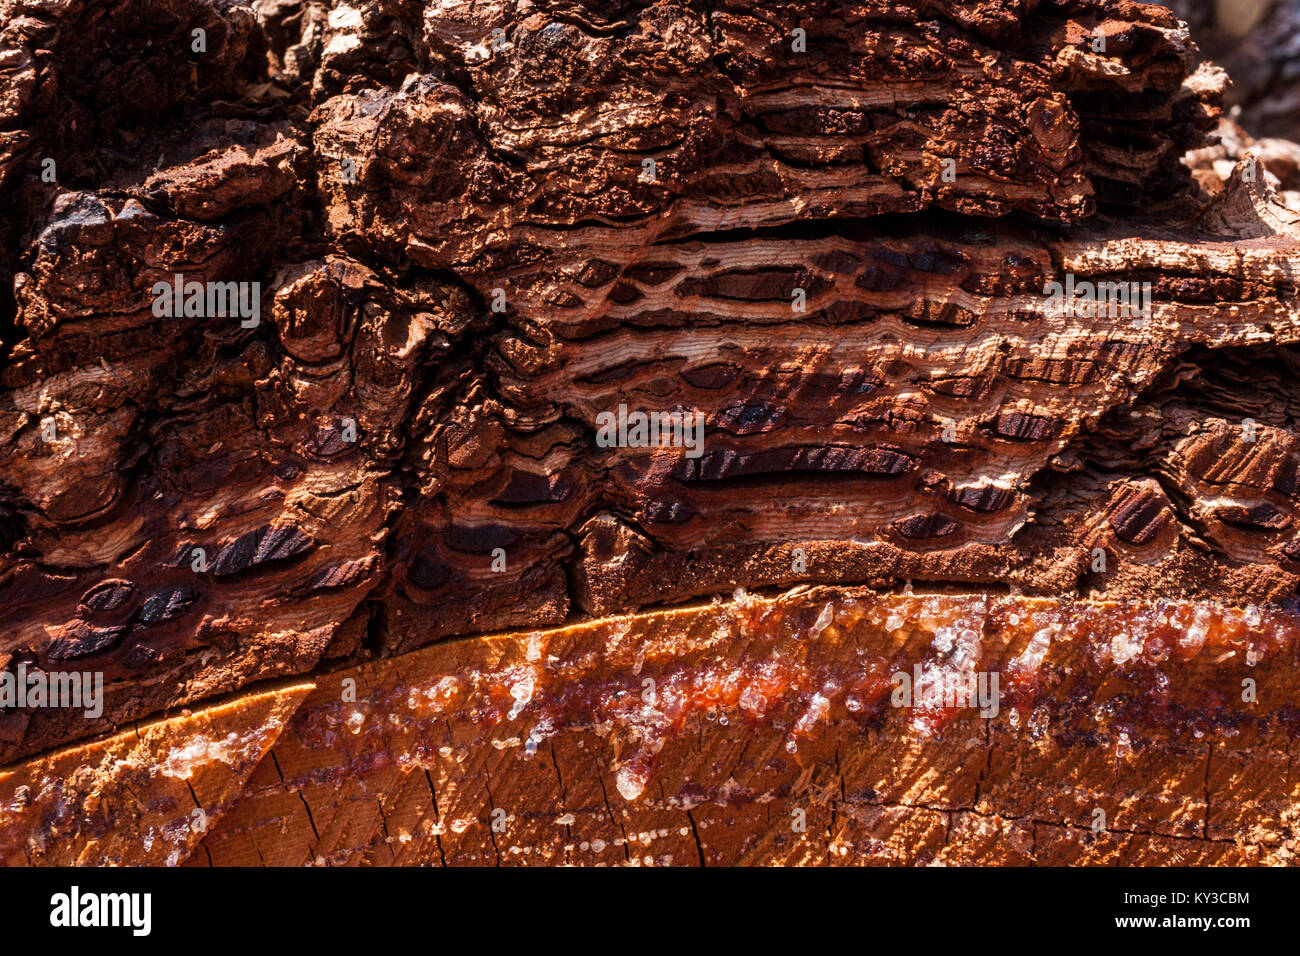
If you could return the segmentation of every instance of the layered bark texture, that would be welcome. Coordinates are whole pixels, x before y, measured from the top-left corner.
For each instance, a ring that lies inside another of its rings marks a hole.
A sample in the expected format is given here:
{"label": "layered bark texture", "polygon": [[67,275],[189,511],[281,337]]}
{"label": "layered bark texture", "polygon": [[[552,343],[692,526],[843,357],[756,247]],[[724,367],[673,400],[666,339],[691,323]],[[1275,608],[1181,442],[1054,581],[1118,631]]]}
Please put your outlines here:
{"label": "layered bark texture", "polygon": [[[82,861],[211,865],[381,865],[1094,864],[1288,864],[1294,855],[1297,625],[1290,616],[1251,609],[909,594],[813,588],[769,600],[746,594],[706,607],[646,613],[553,630],[442,642],[404,656],[320,675],[313,685],[267,690],[24,764],[0,779],[0,852],[5,863]],[[937,706],[895,706],[893,674],[958,675],[972,668],[1002,675],[1001,702],[994,713]],[[1257,682],[1257,703],[1241,704],[1241,676]]]}
{"label": "layered bark texture", "polygon": [[[104,674],[104,712],[28,705],[0,713],[0,850],[9,862],[313,863],[1288,862],[1292,844],[1295,597],[1300,580],[1300,309],[1300,155],[1282,120],[1252,127],[1280,98],[1257,91],[1236,120],[1223,112],[1228,80],[1169,8],[1120,0],[917,0],[356,2],[195,0],[0,0],[0,669]],[[891,674],[948,667],[1002,676],[999,712],[893,705]],[[700,418],[697,446],[607,436],[606,421],[625,412]],[[1052,299],[1051,284],[1112,289],[1110,300]],[[1244,44],[1282,5],[1236,19]]]}

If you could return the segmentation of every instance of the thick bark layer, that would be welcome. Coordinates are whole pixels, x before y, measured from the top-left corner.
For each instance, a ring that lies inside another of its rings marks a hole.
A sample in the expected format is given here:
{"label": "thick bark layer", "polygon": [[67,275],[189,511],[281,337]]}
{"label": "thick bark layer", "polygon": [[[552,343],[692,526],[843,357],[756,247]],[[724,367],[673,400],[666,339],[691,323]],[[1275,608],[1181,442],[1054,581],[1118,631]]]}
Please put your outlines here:
{"label": "thick bark layer", "polygon": [[[0,1],[0,285],[0,469],[0,667],[103,671],[108,687],[103,717],[40,707],[0,715],[0,759],[15,760],[273,678],[341,673],[445,638],[572,623],[749,589],[869,585],[881,594],[928,583],[974,603],[1005,594],[1183,608],[1182,615],[1291,614],[1300,577],[1300,451],[1296,437],[1300,164],[1286,144],[1253,142],[1220,114],[1226,81],[1168,9],[1116,0],[709,3],[242,3],[229,0]],[[702,414],[702,448],[607,446],[601,416],[619,409]],[[1150,307],[1139,315],[1053,310],[1047,284],[1150,283]],[[159,309],[175,282],[232,284],[257,311]],[[910,801],[888,800],[1024,827],[1027,799]],[[583,686],[626,677],[613,657],[582,675]],[[377,858],[369,843],[336,843],[318,855]],[[1240,827],[1221,836],[1238,849],[1259,844]],[[1184,838],[1145,819],[1130,831]],[[1151,778],[1182,787],[1172,763]],[[742,660],[744,649],[722,644],[719,661]],[[869,761],[855,785],[878,790]]]}

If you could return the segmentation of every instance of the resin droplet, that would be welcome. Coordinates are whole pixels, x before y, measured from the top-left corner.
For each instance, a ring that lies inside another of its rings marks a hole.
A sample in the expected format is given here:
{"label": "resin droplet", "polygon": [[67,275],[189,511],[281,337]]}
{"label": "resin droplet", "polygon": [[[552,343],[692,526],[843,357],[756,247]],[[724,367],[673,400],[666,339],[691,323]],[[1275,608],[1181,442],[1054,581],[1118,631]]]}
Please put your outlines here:
{"label": "resin droplet", "polygon": [[648,781],[648,776],[625,765],[618,770],[616,776],[616,786],[620,794],[628,801],[636,800],[643,793]]}

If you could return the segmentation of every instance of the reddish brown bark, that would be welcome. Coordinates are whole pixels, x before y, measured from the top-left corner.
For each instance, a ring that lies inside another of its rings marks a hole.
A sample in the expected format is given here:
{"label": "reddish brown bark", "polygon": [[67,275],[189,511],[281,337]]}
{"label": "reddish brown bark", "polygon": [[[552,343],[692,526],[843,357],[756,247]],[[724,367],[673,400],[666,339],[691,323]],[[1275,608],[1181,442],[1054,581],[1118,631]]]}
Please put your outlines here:
{"label": "reddish brown bark", "polygon": [[[26,707],[0,715],[0,756],[12,762],[282,677],[321,683],[446,639],[542,628],[557,642],[588,620],[752,591],[867,586],[883,600],[911,585],[979,601],[1004,596],[1181,607],[1184,630],[1198,613],[1293,615],[1300,576],[1300,449],[1296,442],[1300,161],[1287,142],[1257,142],[1221,113],[1227,81],[1169,9],[1117,0],[712,3],[276,4],[157,0],[114,3],[0,1],[0,287],[0,487],[0,667],[103,672],[105,713]],[[619,409],[702,414],[702,448],[610,446],[598,439],[603,415]],[[1047,288],[1065,282],[1150,284],[1142,315],[1052,311]],[[925,807],[956,827],[1037,827],[1026,797],[987,807],[969,795],[942,805],[885,801],[886,816]],[[256,313],[159,315],[159,299],[177,279],[248,292]],[[1240,859],[1280,853],[1288,836],[1251,837],[1267,809],[1223,832]],[[383,856],[366,830],[318,855]],[[627,678],[614,659],[584,663],[580,686]],[[1184,785],[1159,743],[1149,778],[1173,793]],[[1183,839],[1182,831],[1149,818],[1130,832]],[[718,859],[795,859],[786,850],[724,852]],[[712,760],[740,731],[726,731],[699,751]],[[852,779],[878,791],[869,760]],[[1282,746],[1271,724],[1259,752]]]}

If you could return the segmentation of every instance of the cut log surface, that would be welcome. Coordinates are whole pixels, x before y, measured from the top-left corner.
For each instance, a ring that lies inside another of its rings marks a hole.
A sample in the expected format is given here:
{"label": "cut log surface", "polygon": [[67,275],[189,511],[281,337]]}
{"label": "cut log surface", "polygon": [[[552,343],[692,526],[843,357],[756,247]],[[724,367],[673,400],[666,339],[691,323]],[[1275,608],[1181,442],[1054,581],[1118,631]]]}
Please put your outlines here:
{"label": "cut log surface", "polygon": [[[1169,8],[1118,0],[455,3],[0,0],[0,565],[0,672],[102,674],[103,709],[0,705],[0,855],[14,863],[1289,863],[1300,575],[1300,148],[1222,112],[1228,80]],[[895,674],[967,674],[1001,681],[997,710],[894,704]],[[701,421],[697,444],[605,440],[608,419],[630,412]],[[1125,290],[1122,304],[1053,300],[1051,285]]]}
{"label": "cut log surface", "polygon": [[[1288,614],[1195,605],[910,594],[813,588],[770,599],[741,593],[728,602],[620,617],[563,628],[460,640],[320,676],[309,694],[299,685],[257,694],[15,768],[0,788],[8,801],[13,780],[36,780],[22,817],[5,820],[11,853],[52,860],[95,851],[116,863],[154,860],[144,824],[187,837],[160,849],[195,865],[508,864],[975,863],[1290,863],[1297,777],[1291,765],[1299,626]],[[165,776],[147,792],[172,796],[161,824],[140,820],[121,792],[143,761],[129,761],[108,781],[58,780],[58,767],[102,763],[125,746]],[[1000,674],[997,703],[981,711],[926,697],[926,686],[971,670]],[[188,795],[178,777],[216,767],[220,778]],[[197,804],[211,821],[197,846],[186,825]],[[114,850],[81,842],[95,824],[118,838]],[[919,677],[911,703],[900,699],[898,674]],[[1242,678],[1256,682],[1257,702],[1242,703]]]}
{"label": "cut log surface", "polygon": [[190,855],[215,821],[241,796],[243,784],[268,753],[288,719],[314,686],[302,682],[270,691],[257,692],[183,716],[155,721],[94,743],[69,748],[0,773],[0,864],[176,865]]}

